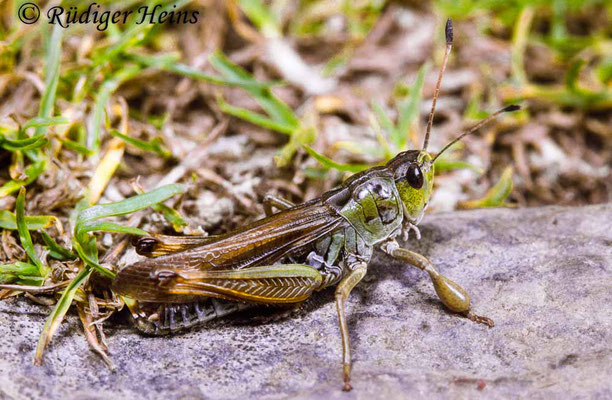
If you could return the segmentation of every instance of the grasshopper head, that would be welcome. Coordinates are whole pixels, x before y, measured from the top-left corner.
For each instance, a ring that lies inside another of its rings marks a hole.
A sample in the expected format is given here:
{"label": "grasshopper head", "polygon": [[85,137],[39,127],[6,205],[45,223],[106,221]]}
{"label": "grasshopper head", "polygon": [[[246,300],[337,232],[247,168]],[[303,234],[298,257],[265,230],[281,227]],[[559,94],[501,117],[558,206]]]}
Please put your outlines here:
{"label": "grasshopper head", "polygon": [[434,168],[431,155],[425,151],[414,150],[411,150],[400,153],[387,163],[387,167],[393,172],[395,183],[401,198],[403,205],[405,218],[411,223],[416,224],[420,221],[427,206],[432,193],[434,174]]}

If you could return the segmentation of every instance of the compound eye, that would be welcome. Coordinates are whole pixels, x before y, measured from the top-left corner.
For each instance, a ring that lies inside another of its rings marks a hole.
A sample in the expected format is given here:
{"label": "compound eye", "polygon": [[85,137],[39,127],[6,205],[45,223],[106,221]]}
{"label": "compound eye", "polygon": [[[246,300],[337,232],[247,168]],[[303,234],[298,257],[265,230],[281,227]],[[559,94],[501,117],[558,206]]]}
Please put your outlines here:
{"label": "compound eye", "polygon": [[406,179],[410,186],[415,189],[421,189],[424,183],[424,180],[422,172],[420,168],[417,164],[412,164],[407,168],[406,175]]}

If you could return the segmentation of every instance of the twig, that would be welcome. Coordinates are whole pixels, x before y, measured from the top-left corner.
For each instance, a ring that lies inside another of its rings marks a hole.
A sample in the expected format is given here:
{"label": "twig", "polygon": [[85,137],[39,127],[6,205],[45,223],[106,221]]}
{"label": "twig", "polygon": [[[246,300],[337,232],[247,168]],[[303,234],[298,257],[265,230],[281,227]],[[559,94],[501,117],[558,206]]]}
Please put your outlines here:
{"label": "twig", "polygon": [[50,285],[44,286],[30,286],[24,285],[4,284],[0,284],[0,289],[22,291],[20,292],[37,293],[55,293],[57,290],[66,286],[71,282],[69,281],[63,281],[58,283]]}

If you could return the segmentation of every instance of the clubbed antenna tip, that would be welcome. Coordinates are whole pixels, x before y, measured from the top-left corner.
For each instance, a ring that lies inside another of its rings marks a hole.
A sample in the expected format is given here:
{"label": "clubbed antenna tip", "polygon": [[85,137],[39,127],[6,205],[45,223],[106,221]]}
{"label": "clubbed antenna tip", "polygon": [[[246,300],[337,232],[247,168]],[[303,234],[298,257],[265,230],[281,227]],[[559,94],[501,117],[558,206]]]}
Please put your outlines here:
{"label": "clubbed antenna tip", "polygon": [[436,104],[440,89],[441,82],[452,46],[453,36],[452,20],[449,18],[446,23],[445,31],[446,41],[446,48],[444,57],[440,71],[438,77],[432,101],[432,105],[428,120],[426,132],[423,145],[423,150],[426,151],[428,146],[431,128],[432,127]]}
{"label": "clubbed antenna tip", "polygon": [[521,107],[522,106],[514,104],[516,105],[511,105],[504,108],[503,111],[506,112],[511,112],[516,111],[521,109]]}
{"label": "clubbed antenna tip", "polygon": [[445,32],[446,38],[446,43],[448,44],[452,44],[453,40],[453,29],[452,22],[450,18],[448,18],[446,24]]}

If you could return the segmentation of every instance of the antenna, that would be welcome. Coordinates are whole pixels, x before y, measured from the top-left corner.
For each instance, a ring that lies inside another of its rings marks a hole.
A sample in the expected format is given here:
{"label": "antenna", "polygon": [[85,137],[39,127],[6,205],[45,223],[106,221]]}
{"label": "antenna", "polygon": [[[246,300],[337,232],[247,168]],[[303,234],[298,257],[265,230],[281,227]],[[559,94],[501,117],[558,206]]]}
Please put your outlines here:
{"label": "antenna", "polygon": [[454,144],[459,141],[463,138],[475,132],[483,126],[494,119],[499,115],[506,112],[518,111],[521,107],[518,105],[511,105],[499,110],[487,117],[480,121],[446,145],[432,160],[431,163],[433,164],[434,162],[440,155]]}
{"label": "antenna", "polygon": [[438,77],[433,97],[431,110],[429,115],[427,127],[423,147],[424,152],[428,146],[430,133],[433,122],[434,113],[435,113],[436,104],[439,93],[441,82],[447,63],[450,52],[452,47],[453,37],[453,31],[452,22],[450,18],[446,22],[445,32],[446,40],[446,48],[444,57],[440,71]]}

